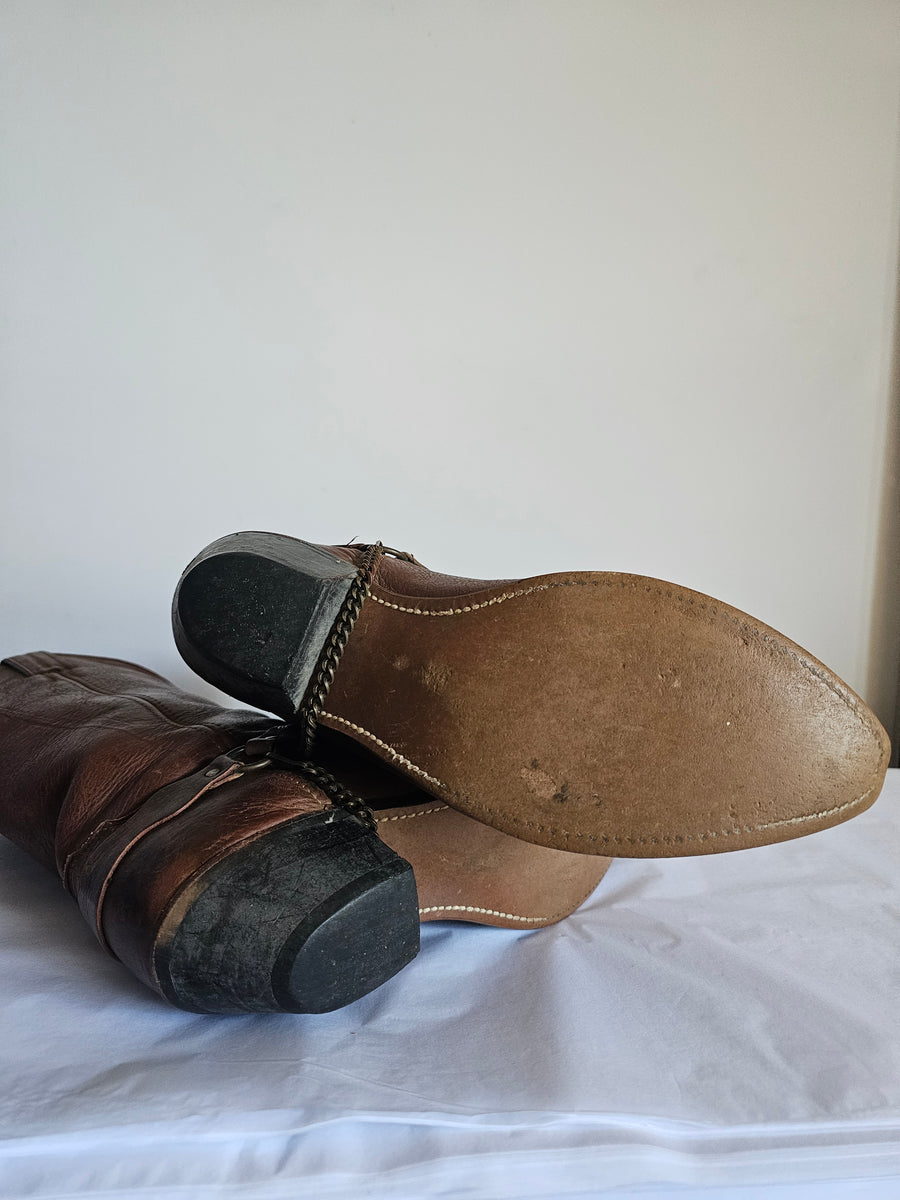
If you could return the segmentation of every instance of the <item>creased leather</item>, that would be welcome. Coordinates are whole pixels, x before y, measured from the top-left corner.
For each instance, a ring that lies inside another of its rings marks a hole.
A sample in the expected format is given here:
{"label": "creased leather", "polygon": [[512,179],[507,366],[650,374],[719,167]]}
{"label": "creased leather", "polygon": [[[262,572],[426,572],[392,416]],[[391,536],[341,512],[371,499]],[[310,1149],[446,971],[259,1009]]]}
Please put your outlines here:
{"label": "creased leather", "polygon": [[[271,719],[259,713],[224,708],[184,692],[146,668],[117,660],[38,652],[5,660],[0,666],[0,767],[5,781],[0,797],[0,832],[62,878],[98,937],[139,979],[158,991],[152,960],[153,942],[173,898],[187,879],[281,823],[332,807],[319,790],[292,771],[270,768],[242,771],[227,754],[271,727]],[[466,919],[491,924],[517,924],[487,911],[472,915],[470,907],[506,913],[517,903],[527,916],[551,908],[560,916],[574,907],[605,868],[605,862],[526,846],[462,816],[439,826],[391,819],[433,801],[406,779],[334,740],[339,753],[324,756],[325,765],[348,786],[382,809],[386,845],[405,844],[427,887],[422,919]],[[442,915],[433,910],[434,898],[453,901]],[[565,859],[591,863],[574,871]]]}
{"label": "creased leather", "polygon": [[[442,597],[451,597],[481,590],[487,587],[499,587],[514,583],[512,579],[481,580],[431,571],[420,563],[413,563],[386,554],[377,561],[374,579],[378,586],[388,591],[394,591],[399,595],[416,595],[429,598]],[[359,567],[364,556],[363,552],[352,546],[321,546],[326,550]]]}
{"label": "creased leather", "polygon": [[[184,881],[206,863],[278,823],[332,807],[322,793],[293,772],[277,770],[250,773],[228,782],[203,776],[210,763],[272,725],[269,719],[258,713],[226,709],[181,691],[159,676],[139,666],[115,660],[40,652],[5,660],[0,666],[0,768],[5,782],[0,797],[0,832],[64,879],[88,921],[111,951],[154,987],[149,964],[153,940],[167,904]],[[123,908],[116,888],[118,866],[140,852],[142,835],[155,826],[166,829],[163,845],[144,866],[145,888]],[[177,816],[165,823],[165,803],[175,795]],[[104,895],[103,931],[97,927],[97,904]]]}

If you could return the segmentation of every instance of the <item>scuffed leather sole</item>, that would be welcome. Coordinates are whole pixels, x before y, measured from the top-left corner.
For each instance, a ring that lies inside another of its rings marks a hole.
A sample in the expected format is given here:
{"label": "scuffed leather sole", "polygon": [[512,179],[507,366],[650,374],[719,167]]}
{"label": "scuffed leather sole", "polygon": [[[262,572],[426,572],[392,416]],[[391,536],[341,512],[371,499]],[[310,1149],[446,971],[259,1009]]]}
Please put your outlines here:
{"label": "scuffed leather sole", "polygon": [[172,610],[173,632],[178,649],[190,667],[227,693],[255,706],[290,718],[298,711],[321,653],[357,572],[354,567],[317,546],[275,534],[251,532],[228,535],[205,548],[184,571],[175,592]]}
{"label": "scuffed leather sole", "polygon": [[527,580],[521,586],[467,596],[465,602],[405,601],[374,588],[347,646],[321,721],[353,737],[456,808],[510,834],[559,848],[620,856],[667,856],[724,851],[788,839],[838,823],[871,805],[880,790],[889,755],[888,740],[870,711],[831,671],[769,628],[706,596],[640,576],[580,573]]}
{"label": "scuffed leather sole", "polygon": [[[613,856],[657,857],[726,851],[784,840],[831,826],[865,809],[878,796],[890,753],[887,738],[873,714],[841,680],[801,648],[749,616],[702,594],[654,579],[615,573],[582,572],[539,577],[447,599],[399,596],[375,585],[347,642],[320,723],[349,736],[455,808],[509,834],[555,848]],[[208,594],[205,600],[226,624],[245,619],[228,607],[229,599]],[[256,629],[267,624],[254,583]],[[240,569],[256,573],[250,554]]]}

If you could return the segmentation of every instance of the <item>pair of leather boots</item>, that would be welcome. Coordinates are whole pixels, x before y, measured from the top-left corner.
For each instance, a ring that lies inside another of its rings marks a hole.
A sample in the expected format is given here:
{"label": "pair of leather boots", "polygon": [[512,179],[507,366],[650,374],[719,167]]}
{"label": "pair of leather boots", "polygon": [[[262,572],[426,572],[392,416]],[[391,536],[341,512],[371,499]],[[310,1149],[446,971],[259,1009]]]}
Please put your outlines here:
{"label": "pair of leather boots", "polygon": [[117,660],[40,652],[7,659],[0,666],[0,831],[59,875],[103,946],[152,989],[182,1009],[205,1013],[330,1011],[365,995],[410,962],[418,950],[420,920],[455,919],[519,929],[548,926],[572,912],[597,885],[613,857],[665,857],[747,849],[825,829],[866,809],[879,793],[890,754],[887,735],[864,703],[826,667],[774,630],[712,598],[650,578],[593,571],[488,582],[438,574],[383,545],[322,547],[275,534],[240,533],[211,544],[187,567],[175,593],[173,623],[178,649],[198,674],[255,710],[227,709],[182,691],[147,669]]}

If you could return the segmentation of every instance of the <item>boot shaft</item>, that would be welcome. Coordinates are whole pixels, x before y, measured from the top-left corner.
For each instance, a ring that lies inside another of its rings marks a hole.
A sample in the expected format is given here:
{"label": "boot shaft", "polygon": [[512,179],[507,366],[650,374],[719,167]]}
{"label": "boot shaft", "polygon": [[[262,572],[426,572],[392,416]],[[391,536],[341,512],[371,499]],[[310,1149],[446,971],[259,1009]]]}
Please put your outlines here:
{"label": "boot shaft", "polygon": [[60,876],[103,946],[150,987],[180,1007],[203,1012],[326,1011],[357,999],[400,969],[418,950],[418,917],[412,871],[361,820],[333,804],[322,787],[241,749],[273,725],[259,714],[224,709],[182,692],[144,668],[111,660],[38,653],[0,664],[0,768],[6,781],[0,804],[0,831]]}
{"label": "boot shaft", "polygon": [[[337,738],[322,745],[322,764],[304,776],[267,756],[274,722],[260,713],[226,709],[180,690],[150,670],[116,660],[35,652],[0,663],[0,763],[6,782],[0,801],[0,831],[60,876],[103,946],[145,984],[181,1007],[202,1011],[323,1011],[370,991],[406,963],[418,947],[418,921],[453,919],[525,929],[552,923],[571,912],[602,877],[610,860],[548,849],[510,837],[440,804],[405,779]],[[344,799],[349,787],[373,807],[377,837],[325,793]],[[418,878],[418,903],[408,863]]]}
{"label": "boot shaft", "polygon": [[102,823],[121,819],[159,788],[190,773],[270,724],[262,715],[226,709],[183,692],[148,669],[118,660],[37,652],[3,660],[0,664],[0,761],[5,782],[0,798],[0,831],[41,863],[65,876],[67,860]]}

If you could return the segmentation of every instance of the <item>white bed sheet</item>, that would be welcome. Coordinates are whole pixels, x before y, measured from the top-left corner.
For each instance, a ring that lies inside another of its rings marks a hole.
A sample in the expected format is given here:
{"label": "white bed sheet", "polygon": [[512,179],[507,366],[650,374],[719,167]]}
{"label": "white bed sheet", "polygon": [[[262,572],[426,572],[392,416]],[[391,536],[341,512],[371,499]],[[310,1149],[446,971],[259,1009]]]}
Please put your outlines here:
{"label": "white bed sheet", "polygon": [[216,1194],[266,1198],[551,1197],[629,1194],[775,1200],[825,1200],[832,1197],[900,1198],[900,771],[891,771],[883,796],[869,812],[833,830],[776,846],[704,858],[616,862],[582,910],[556,927],[526,933],[445,923],[425,927],[417,961],[378,991],[334,1015],[213,1018],[180,1013],[155,998],[102,952],[57,880],[0,839],[0,1194],[4,1197],[134,1196],[172,1200]]}

